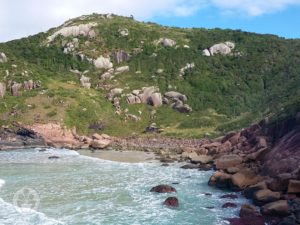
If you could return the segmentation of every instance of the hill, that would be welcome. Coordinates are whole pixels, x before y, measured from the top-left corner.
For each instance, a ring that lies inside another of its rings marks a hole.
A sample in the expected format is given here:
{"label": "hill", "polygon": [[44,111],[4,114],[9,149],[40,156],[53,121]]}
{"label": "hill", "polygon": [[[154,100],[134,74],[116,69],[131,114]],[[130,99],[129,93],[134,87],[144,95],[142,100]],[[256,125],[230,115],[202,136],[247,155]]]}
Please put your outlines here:
{"label": "hill", "polygon": [[164,135],[180,137],[214,137],[229,131],[245,127],[266,117],[280,118],[293,114],[300,109],[300,40],[290,40],[271,35],[263,35],[236,30],[206,29],[195,28],[189,29],[162,26],[152,23],[142,23],[130,18],[108,14],[104,15],[94,14],[69,20],[59,27],[29,37],[0,44],[0,125],[9,125],[16,121],[25,124],[56,122],[71,128],[75,127],[79,133],[86,134],[101,131],[116,136],[128,136],[141,133],[152,123],[163,130]]}

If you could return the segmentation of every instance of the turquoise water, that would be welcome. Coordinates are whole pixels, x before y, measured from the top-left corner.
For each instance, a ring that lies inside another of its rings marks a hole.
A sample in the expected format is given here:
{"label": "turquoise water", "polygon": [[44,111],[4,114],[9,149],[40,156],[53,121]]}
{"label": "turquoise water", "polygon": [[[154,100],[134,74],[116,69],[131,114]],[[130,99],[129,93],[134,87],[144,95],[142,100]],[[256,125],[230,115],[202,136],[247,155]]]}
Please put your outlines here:
{"label": "turquoise water", "polygon": [[[220,199],[224,192],[207,187],[207,182],[212,172],[202,172],[195,170],[181,170],[178,165],[167,167],[161,167],[159,163],[124,163],[114,162],[83,156],[74,151],[49,149],[45,152],[39,152],[37,148],[32,150],[20,151],[0,152],[0,224],[7,225],[26,224],[49,225],[68,224],[72,225],[97,224],[129,225],[133,224],[166,225],[176,224],[183,225],[193,224],[208,225],[216,225],[229,224],[223,218],[234,217],[238,214],[238,209],[222,209],[221,205],[230,200]],[[149,192],[152,187],[159,184],[170,184],[178,190],[176,194],[157,194]],[[181,206],[177,209],[171,209],[163,206],[162,202],[169,196],[178,196]],[[57,155],[61,158],[53,161],[47,158],[52,155]],[[234,200],[239,206],[244,200],[241,198]],[[206,192],[212,193],[212,197],[205,195]],[[209,210],[205,207],[215,207]],[[171,184],[176,182],[180,184]]]}

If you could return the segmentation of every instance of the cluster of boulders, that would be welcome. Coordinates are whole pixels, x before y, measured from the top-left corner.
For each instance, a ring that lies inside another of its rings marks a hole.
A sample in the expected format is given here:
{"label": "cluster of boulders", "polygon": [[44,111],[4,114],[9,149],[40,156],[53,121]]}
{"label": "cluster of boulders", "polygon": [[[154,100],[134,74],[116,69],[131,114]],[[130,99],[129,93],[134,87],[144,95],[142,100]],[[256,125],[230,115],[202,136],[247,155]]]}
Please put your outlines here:
{"label": "cluster of boulders", "polygon": [[20,96],[21,94],[21,89],[26,90],[32,90],[40,87],[41,86],[41,82],[39,81],[27,80],[29,81],[25,81],[22,83],[20,83],[12,81],[8,82],[8,85],[2,82],[0,82],[0,97],[3,98],[6,93],[7,87],[11,92],[12,96]]}
{"label": "cluster of boulders", "polygon": [[172,108],[173,108],[183,113],[188,113],[192,111],[192,108],[188,105],[183,103],[187,101],[188,100],[186,96],[178,92],[173,91],[167,92],[164,94],[164,98],[157,87],[143,87],[142,90],[136,90],[132,91],[132,93],[127,95],[127,99],[126,99],[128,104],[138,104],[142,103],[151,105],[155,107],[158,107],[164,104],[170,104]]}
{"label": "cluster of boulders", "polygon": [[83,35],[81,36],[86,36],[92,38],[96,37],[96,33],[93,28],[99,24],[95,23],[89,23],[87,24],[83,24],[71,26],[63,27],[59,30],[57,31],[47,38],[48,43],[53,42],[57,36],[61,35],[64,37],[71,37],[69,36],[77,37]]}
{"label": "cluster of boulders", "polygon": [[204,144],[196,149],[187,149],[181,154],[182,158],[190,160],[191,164],[183,168],[195,168],[207,170],[213,168],[217,170],[212,176],[209,181],[209,185],[234,191],[242,191],[246,197],[252,199],[253,204],[260,207],[260,213],[254,206],[248,205],[242,207],[241,212],[241,222],[247,217],[257,216],[257,220],[264,220],[262,216],[284,217],[283,221],[293,221],[287,224],[299,224],[300,220],[300,150],[300,130],[299,126],[300,118],[300,114],[279,123],[273,124],[265,120],[248,128],[236,133],[230,133],[220,139]]}
{"label": "cluster of boulders", "polygon": [[154,41],[154,44],[157,45],[161,45],[165,47],[174,47],[176,45],[176,41],[173,40],[169,38],[161,38],[159,39]]}
{"label": "cluster of boulders", "polygon": [[0,63],[6,63],[7,62],[7,58],[5,54],[6,53],[0,52]]}
{"label": "cluster of boulders", "polygon": [[[161,193],[170,193],[177,192],[175,188],[169,185],[159,185],[152,188],[151,188],[150,192]],[[179,201],[177,197],[169,197],[163,202],[163,206],[164,205],[168,207],[175,208],[179,207]]]}
{"label": "cluster of boulders", "polygon": [[203,55],[206,56],[213,56],[217,54],[226,55],[230,55],[235,47],[235,43],[228,41],[227,42],[216,44],[207,49],[203,50]]}
{"label": "cluster of boulders", "polygon": [[46,144],[43,138],[32,130],[25,128],[16,123],[13,126],[9,127],[5,126],[1,126],[0,129],[0,150],[8,150],[26,148],[31,148],[44,147]]}
{"label": "cluster of boulders", "polygon": [[50,123],[46,124],[34,124],[26,128],[40,135],[45,141],[48,146],[52,146],[58,148],[81,149],[91,149],[89,148],[98,149],[102,149],[107,147],[111,144],[112,138],[105,134],[100,134],[102,135],[96,133],[91,136],[93,137],[82,136],[78,135],[75,128],[71,130],[64,127],[57,123]]}

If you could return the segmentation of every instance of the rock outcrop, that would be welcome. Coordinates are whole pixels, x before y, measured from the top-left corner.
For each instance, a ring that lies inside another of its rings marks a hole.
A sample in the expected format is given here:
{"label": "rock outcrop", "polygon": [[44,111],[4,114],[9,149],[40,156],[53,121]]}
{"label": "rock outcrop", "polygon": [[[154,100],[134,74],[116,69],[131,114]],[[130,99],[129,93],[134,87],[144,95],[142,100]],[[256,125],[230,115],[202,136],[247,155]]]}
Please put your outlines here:
{"label": "rock outcrop", "polygon": [[6,63],[7,62],[7,58],[5,54],[6,53],[0,52],[0,63]]}
{"label": "rock outcrop", "polygon": [[110,58],[106,58],[102,56],[100,56],[100,57],[95,60],[94,59],[94,64],[97,69],[111,69],[113,67],[113,63],[110,60]]}
{"label": "rock outcrop", "polygon": [[90,143],[90,147],[94,149],[103,149],[109,146],[110,145],[112,140],[111,137],[105,134],[100,135],[98,134],[94,134],[92,137],[92,141]]}
{"label": "rock outcrop", "polygon": [[117,64],[119,64],[123,62],[127,62],[130,58],[130,56],[127,52],[123,50],[119,50],[119,51],[113,53],[113,58]]}
{"label": "rock outcrop", "polygon": [[227,41],[227,42],[216,44],[211,47],[208,49],[203,50],[203,55],[206,56],[214,56],[216,54],[227,55],[231,54],[233,49],[235,48],[235,44],[232,42]]}
{"label": "rock outcrop", "polygon": [[160,44],[164,46],[165,47],[172,47],[176,45],[176,41],[173,40],[169,38],[160,38],[159,40],[155,41],[155,44],[158,45]]}
{"label": "rock outcrop", "polygon": [[49,43],[54,41],[57,36],[61,35],[65,37],[69,37],[71,36],[76,37],[81,35],[83,36],[87,36],[93,38],[95,37],[95,32],[92,28],[98,25],[96,24],[98,23],[90,23],[86,24],[83,24],[65,27],[64,27],[57,31],[53,34],[47,38],[48,42]]}
{"label": "rock outcrop", "polygon": [[6,92],[6,85],[4,83],[0,82],[0,98],[3,98]]}
{"label": "rock outcrop", "polygon": [[121,66],[123,67],[119,67],[115,69],[115,73],[116,75],[119,74],[127,72],[129,72],[129,66]]}
{"label": "rock outcrop", "polygon": [[80,79],[81,85],[85,88],[90,89],[91,87],[91,85],[90,78],[86,76],[82,75]]}
{"label": "rock outcrop", "polygon": [[11,92],[13,96],[20,96],[21,95],[20,90],[22,88],[22,84],[15,82],[14,82],[11,87]]}

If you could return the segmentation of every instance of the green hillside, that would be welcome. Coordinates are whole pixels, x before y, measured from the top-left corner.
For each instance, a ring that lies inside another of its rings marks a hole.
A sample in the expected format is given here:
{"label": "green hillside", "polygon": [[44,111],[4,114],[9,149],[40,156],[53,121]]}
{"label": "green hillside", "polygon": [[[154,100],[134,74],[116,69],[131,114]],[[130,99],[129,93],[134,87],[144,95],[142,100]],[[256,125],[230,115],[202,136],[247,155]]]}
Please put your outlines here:
{"label": "green hillside", "polygon": [[[80,133],[94,133],[96,128],[110,135],[125,136],[142,133],[148,125],[154,122],[164,130],[163,134],[184,137],[216,136],[225,132],[244,127],[267,116],[292,112],[299,109],[300,103],[300,40],[289,40],[271,35],[262,35],[240,31],[215,29],[211,30],[195,28],[189,29],[162,26],[152,23],[142,23],[126,17],[93,14],[70,20],[60,27],[29,37],[0,44],[0,49],[7,57],[7,62],[0,63],[0,81],[7,86],[7,91],[0,103],[0,125],[8,125],[17,120],[25,124],[54,122],[59,122],[71,128],[75,126]],[[156,107],[146,104],[128,104],[125,96],[138,88],[156,86],[162,95],[169,91],[179,92],[187,96],[186,103],[192,108],[192,112],[183,113],[171,108],[171,103]],[[105,80],[100,77],[110,68],[97,68],[92,61],[102,56],[111,60],[113,67],[129,66],[129,70],[119,74],[113,74],[113,78]],[[230,54],[215,54],[211,56],[203,56],[203,50],[227,41],[236,45]],[[124,90],[120,98],[121,113],[116,114],[116,109],[106,97],[112,88],[120,88]],[[21,84],[31,79],[38,84],[33,90],[20,89],[20,96],[12,96],[10,89],[14,81]],[[85,76],[90,78],[91,88],[82,87],[80,80],[83,71]],[[87,33],[82,32],[78,35],[73,34],[79,31],[74,26],[91,24]],[[159,42],[162,37],[175,42],[172,47]],[[122,50],[125,59],[118,64],[116,54]],[[67,35],[60,33],[64,28],[68,28]],[[194,64],[193,68],[189,68],[182,70],[188,64]],[[132,119],[132,114],[140,119]]]}

